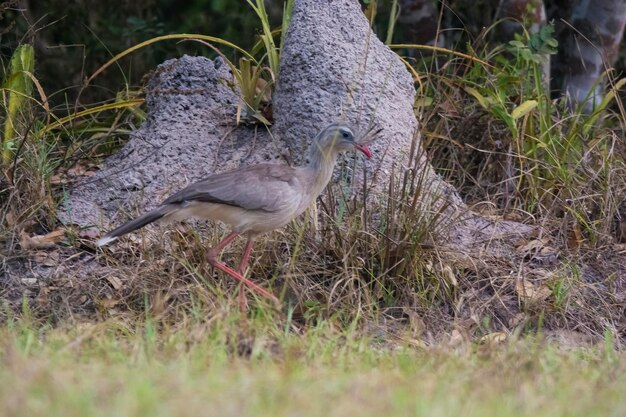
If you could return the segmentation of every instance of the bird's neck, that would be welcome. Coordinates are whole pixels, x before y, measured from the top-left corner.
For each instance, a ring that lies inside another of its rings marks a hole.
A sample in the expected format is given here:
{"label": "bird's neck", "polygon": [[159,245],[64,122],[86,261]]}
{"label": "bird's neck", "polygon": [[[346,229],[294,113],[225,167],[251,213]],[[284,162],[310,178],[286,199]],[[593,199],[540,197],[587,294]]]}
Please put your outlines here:
{"label": "bird's neck", "polygon": [[313,194],[315,199],[324,189],[331,179],[338,154],[336,151],[321,148],[318,143],[314,142],[309,150],[308,163],[303,167],[311,177],[312,196]]}

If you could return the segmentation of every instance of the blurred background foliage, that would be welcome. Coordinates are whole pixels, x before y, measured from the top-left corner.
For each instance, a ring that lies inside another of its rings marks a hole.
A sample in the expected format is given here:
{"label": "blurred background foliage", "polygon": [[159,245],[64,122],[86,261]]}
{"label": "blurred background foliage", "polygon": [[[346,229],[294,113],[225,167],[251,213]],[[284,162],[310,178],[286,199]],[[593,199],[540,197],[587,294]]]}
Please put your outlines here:
{"label": "blurred background foliage", "polygon": [[[24,43],[32,43],[35,48],[37,77],[55,107],[75,101],[82,80],[89,76],[114,55],[140,42],[157,36],[174,33],[192,33],[207,34],[228,40],[248,50],[252,47],[260,30],[260,22],[244,0],[106,0],[20,0],[5,3],[6,9],[0,19],[0,62],[4,68],[17,46]],[[81,102],[94,102],[110,99],[122,88],[139,84],[143,76],[165,60],[187,54],[213,56],[213,52],[198,43],[190,42],[165,41],[157,43],[132,54],[115,67],[110,68],[86,91],[80,95]],[[280,11],[271,10],[271,15],[279,21],[283,5],[280,1]],[[224,50],[227,55],[232,51]]]}
{"label": "blurred background foliage", "polygon": [[[75,103],[82,81],[117,53],[148,39],[167,34],[194,33],[220,37],[248,50],[257,42],[261,33],[261,23],[246,0],[108,0],[9,0],[0,4],[0,76],[4,76],[11,55],[20,44],[29,43],[35,47],[35,73],[57,114],[64,113],[63,107],[106,101],[115,96],[121,90],[141,84],[143,77],[166,59],[178,57],[183,54],[215,56],[214,52],[199,43],[170,41],[158,42],[129,55],[96,79],[80,96],[80,103]],[[499,0],[447,0],[439,8],[443,13],[440,20],[449,48],[457,50],[481,50],[487,38],[481,35],[493,22]],[[360,0],[367,14],[374,8],[373,27],[382,40],[386,38],[394,0]],[[265,0],[272,28],[280,27],[284,0]],[[411,30],[400,21],[393,28],[392,43],[414,43],[407,33]],[[400,50],[400,54],[408,53],[426,60],[412,61],[418,70],[433,70],[429,60],[430,55]],[[562,13],[571,0],[552,0],[552,7],[548,12],[549,17],[558,20],[558,10]],[[221,49],[235,63],[238,58],[232,50]],[[621,58],[616,67],[621,70],[625,65]]]}

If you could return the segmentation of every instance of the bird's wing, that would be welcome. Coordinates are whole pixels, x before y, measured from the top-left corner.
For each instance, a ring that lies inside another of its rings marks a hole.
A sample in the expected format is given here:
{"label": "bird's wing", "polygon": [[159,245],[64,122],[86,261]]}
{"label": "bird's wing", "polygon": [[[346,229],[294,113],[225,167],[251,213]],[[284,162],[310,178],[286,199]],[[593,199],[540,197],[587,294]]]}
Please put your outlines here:
{"label": "bird's wing", "polygon": [[271,164],[261,164],[211,176],[192,184],[166,199],[162,204],[181,204],[194,201],[222,204],[239,207],[249,210],[261,210],[269,212],[274,212],[298,203],[304,191],[294,168],[287,166]]}

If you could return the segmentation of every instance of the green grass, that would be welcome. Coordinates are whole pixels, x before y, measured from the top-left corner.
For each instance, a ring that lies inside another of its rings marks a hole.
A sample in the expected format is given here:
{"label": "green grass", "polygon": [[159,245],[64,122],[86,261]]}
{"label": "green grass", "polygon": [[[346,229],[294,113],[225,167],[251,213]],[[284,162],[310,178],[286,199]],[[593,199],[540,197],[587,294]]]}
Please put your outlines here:
{"label": "green grass", "polygon": [[311,329],[304,335],[280,332],[270,324],[233,320],[211,325],[197,323],[182,329],[155,331],[153,324],[129,329],[122,323],[112,321],[66,329],[43,330],[21,324],[0,329],[0,400],[6,416],[42,415],[53,416],[302,416],[539,416],[625,416],[626,356],[601,349],[592,349],[564,352],[550,346],[528,341],[497,347],[470,345],[455,349],[412,349],[402,345],[382,347],[363,335],[334,332],[324,325]]}

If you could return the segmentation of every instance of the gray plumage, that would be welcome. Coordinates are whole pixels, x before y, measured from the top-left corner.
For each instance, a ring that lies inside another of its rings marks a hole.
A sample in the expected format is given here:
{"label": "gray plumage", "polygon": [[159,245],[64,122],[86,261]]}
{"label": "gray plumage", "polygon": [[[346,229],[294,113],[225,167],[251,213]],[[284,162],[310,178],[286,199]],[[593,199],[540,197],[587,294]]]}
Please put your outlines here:
{"label": "gray plumage", "polygon": [[157,208],[113,230],[96,243],[100,246],[107,244],[126,234],[158,220],[175,221],[193,216],[218,220],[231,226],[234,232],[241,234],[247,234],[250,239],[259,234],[284,226],[306,209],[324,189],[330,180],[339,152],[358,149],[369,158],[371,154],[368,148],[355,142],[354,134],[347,125],[336,123],[328,126],[317,135],[310,147],[307,164],[296,168],[284,165],[270,164],[259,164],[211,176],[190,185],[169,197]]}

